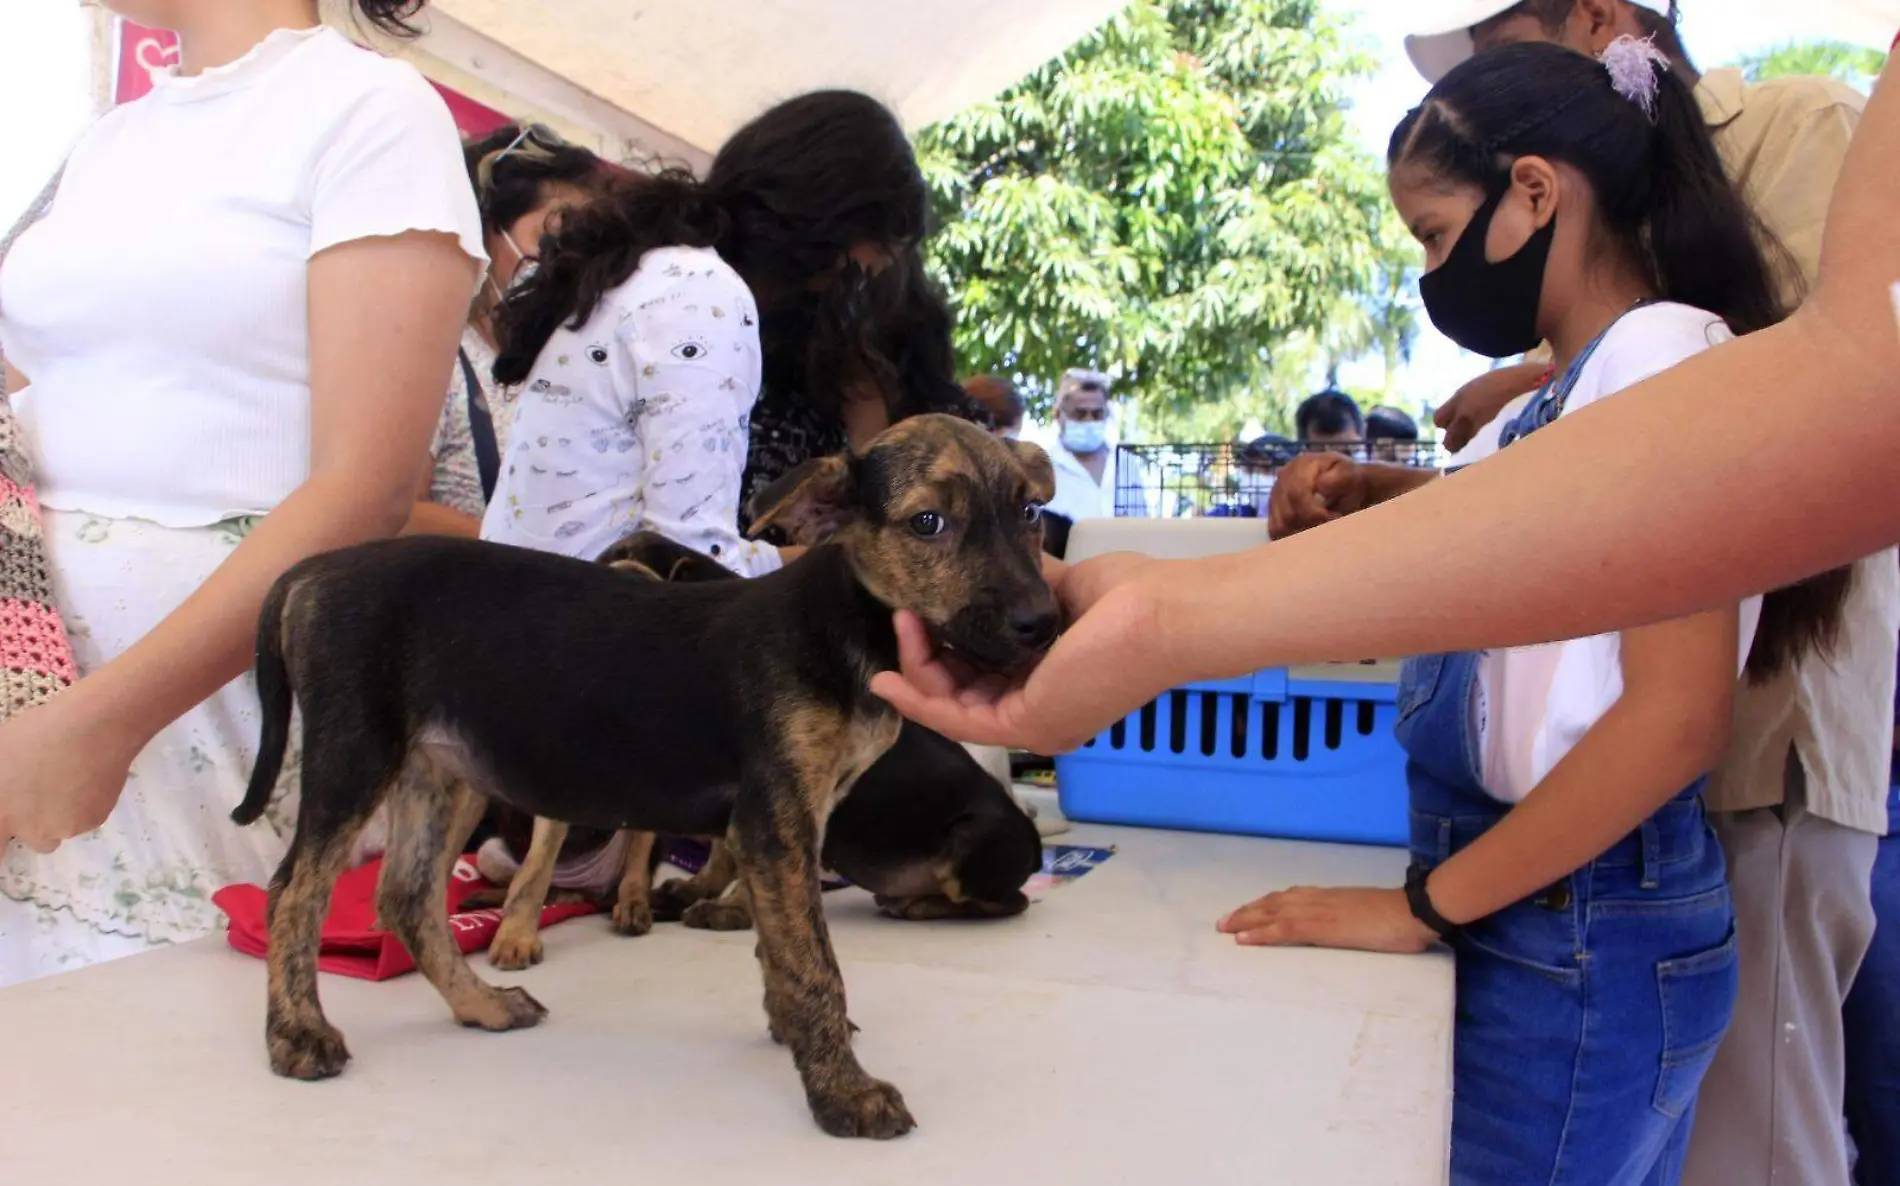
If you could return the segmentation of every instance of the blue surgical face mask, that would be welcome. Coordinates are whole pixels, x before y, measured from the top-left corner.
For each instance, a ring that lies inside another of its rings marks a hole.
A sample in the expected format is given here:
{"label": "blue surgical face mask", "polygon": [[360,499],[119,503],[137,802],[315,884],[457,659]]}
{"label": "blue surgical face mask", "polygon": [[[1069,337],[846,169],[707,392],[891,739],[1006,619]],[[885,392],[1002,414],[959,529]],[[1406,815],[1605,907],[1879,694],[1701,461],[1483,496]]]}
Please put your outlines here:
{"label": "blue surgical face mask", "polygon": [[1061,427],[1061,441],[1064,447],[1075,454],[1086,454],[1098,452],[1104,447],[1107,424],[1103,421],[1089,421],[1063,420]]}

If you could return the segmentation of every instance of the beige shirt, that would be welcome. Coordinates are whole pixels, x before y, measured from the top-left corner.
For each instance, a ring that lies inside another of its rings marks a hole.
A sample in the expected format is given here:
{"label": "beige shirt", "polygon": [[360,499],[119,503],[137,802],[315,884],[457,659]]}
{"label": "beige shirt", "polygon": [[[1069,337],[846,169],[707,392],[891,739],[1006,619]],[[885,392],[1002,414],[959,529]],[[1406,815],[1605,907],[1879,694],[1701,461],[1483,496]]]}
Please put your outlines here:
{"label": "beige shirt", "polygon": [[[1728,759],[1711,781],[1707,798],[1712,809],[1733,811],[1774,806],[1783,800],[1785,756],[1793,746],[1806,772],[1808,808],[1819,816],[1856,830],[1885,834],[1896,639],[1900,634],[1900,561],[1890,549],[1857,564],[1839,641],[1829,656],[1811,655],[1766,686],[1743,683],[1738,693],[1733,741]],[[1866,99],[1859,92],[1831,79],[1793,76],[1750,85],[1736,69],[1706,73],[1694,91],[1728,171],[1751,208],[1788,251],[1800,277],[1783,275],[1783,293],[1793,304],[1816,277],[1827,210],[1844,157]]]}

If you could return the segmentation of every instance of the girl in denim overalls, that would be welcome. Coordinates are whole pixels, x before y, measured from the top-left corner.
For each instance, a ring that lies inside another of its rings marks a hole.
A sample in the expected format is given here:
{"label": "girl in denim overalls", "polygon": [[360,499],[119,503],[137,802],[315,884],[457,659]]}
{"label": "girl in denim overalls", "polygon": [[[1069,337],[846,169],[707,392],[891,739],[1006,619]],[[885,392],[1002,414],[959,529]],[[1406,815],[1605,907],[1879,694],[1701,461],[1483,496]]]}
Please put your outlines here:
{"label": "girl in denim overalls", "polygon": [[[1725,748],[1734,688],[1752,644],[1797,654],[1825,633],[1828,611],[1802,590],[1654,626],[1543,647],[1422,657],[1407,662],[1398,695],[1398,736],[1408,753],[1414,864],[1407,890],[1290,890],[1241,909],[1221,924],[1244,941],[1421,951],[1442,934],[1458,955],[1451,1177],[1456,1184],[1617,1186],[1677,1181],[1697,1090],[1734,1009],[1738,960],[1722,854],[1703,817],[1699,790]],[[1393,200],[1428,256],[1420,290],[1435,325],[1466,348],[1501,358],[1551,343],[1553,375],[1496,440],[1500,448],[1730,336],[1769,325],[1781,315],[1754,225],[1727,180],[1692,97],[1650,46],[1625,39],[1598,61],[1549,44],[1508,46],[1473,58],[1447,76],[1393,134],[1389,162]],[[1395,489],[1366,465],[1362,490]]]}

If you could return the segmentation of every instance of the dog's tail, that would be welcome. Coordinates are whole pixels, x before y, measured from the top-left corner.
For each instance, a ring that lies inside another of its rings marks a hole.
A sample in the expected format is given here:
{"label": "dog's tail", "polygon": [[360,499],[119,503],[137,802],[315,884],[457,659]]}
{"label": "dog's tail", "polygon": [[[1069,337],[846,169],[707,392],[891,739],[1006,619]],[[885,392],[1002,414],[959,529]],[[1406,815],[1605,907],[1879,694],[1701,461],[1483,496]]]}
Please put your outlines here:
{"label": "dog's tail", "polygon": [[239,825],[249,825],[261,817],[270,802],[288,747],[293,695],[283,648],[283,615],[291,582],[282,578],[269,590],[260,617],[256,649],[255,680],[261,706],[262,726],[257,758],[245,797],[230,816]]}

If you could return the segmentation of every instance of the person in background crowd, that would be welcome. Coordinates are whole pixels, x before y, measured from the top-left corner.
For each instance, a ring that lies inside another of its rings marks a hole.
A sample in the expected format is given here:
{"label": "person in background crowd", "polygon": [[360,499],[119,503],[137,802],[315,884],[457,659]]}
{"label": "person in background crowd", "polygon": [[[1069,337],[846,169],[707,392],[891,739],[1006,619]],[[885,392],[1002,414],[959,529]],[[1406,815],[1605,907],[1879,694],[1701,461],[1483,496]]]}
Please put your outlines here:
{"label": "person in background crowd", "polygon": [[[46,550],[82,677],[72,688],[0,725],[0,843],[24,841],[0,854],[0,984],[209,935],[223,925],[211,895],[229,883],[268,881],[283,853],[296,805],[293,791],[272,807],[273,827],[233,828],[225,815],[243,792],[257,735],[257,696],[247,673],[265,592],[288,567],[319,552],[398,532],[409,516],[485,250],[452,119],[441,98],[411,66],[361,50],[318,22],[316,0],[112,0],[115,13],[179,32],[180,61],[146,97],[105,114],[75,146],[46,217],[22,234],[0,269],[0,337],[11,369],[12,402],[39,482]],[[417,0],[355,0],[357,15],[399,33]]]}
{"label": "person in background crowd", "polygon": [[1365,438],[1373,460],[1408,463],[1413,461],[1420,435],[1417,423],[1412,417],[1399,409],[1382,405],[1366,412]]}
{"label": "person in background crowd", "polygon": [[1355,453],[1365,440],[1366,418],[1352,396],[1336,390],[1326,390],[1311,396],[1300,404],[1295,415],[1296,432],[1300,443],[1310,449],[1332,449],[1345,453]]}
{"label": "person in background crowd", "polygon": [[1056,496],[1045,510],[1073,524],[1084,519],[1147,515],[1146,497],[1139,473],[1118,476],[1116,451],[1107,438],[1110,419],[1110,380],[1101,372],[1075,367],[1064,374],[1058,383],[1055,416],[1057,446],[1049,451],[1056,475]]}
{"label": "person in background crowd", "polygon": [[970,378],[963,383],[966,393],[988,411],[996,433],[1008,439],[1019,439],[1025,412],[1025,403],[1014,383],[1001,375],[984,375]]}
{"label": "person in background crowd", "polygon": [[1211,517],[1264,518],[1268,513],[1270,496],[1277,476],[1299,453],[1298,443],[1283,435],[1268,433],[1234,449],[1235,502],[1212,507],[1207,514]]}
{"label": "person in background crowd", "polygon": [[1845,1064],[1845,1113],[1855,1153],[1854,1180],[1859,1186],[1882,1186],[1900,1181],[1900,696],[1895,696],[1888,803],[1889,832],[1880,841],[1872,877],[1872,897],[1877,923],[1872,942],[1843,1009]]}
{"label": "person in background crowd", "polygon": [[[1745,685],[1737,703],[1733,752],[1709,784],[1711,816],[1729,854],[1743,953],[1743,989],[1735,1023],[1706,1085],[1685,1177],[1694,1186],[1746,1186],[1772,1181],[1839,1182],[1849,1173],[1841,1123],[1844,1081],[1841,1009],[1875,924],[1868,888],[1878,839],[1886,830],[1887,706],[1895,673],[1883,659],[1900,637],[1900,572],[1891,549],[1855,565],[1840,643],[1829,656],[1812,654],[1768,683]],[[1474,3],[1462,14],[1464,25],[1407,39],[1412,60],[1429,80],[1472,53],[1524,41],[1552,41],[1594,55],[1620,36],[1650,38],[1694,96],[1729,175],[1760,222],[1787,248],[1776,267],[1783,304],[1797,308],[1816,276],[1827,207],[1866,99],[1832,78],[1786,77],[1752,85],[1735,69],[1698,72],[1678,35],[1675,3],[1662,0],[1528,0],[1522,4]]]}
{"label": "person in background crowd", "polygon": [[562,209],[585,202],[599,183],[604,164],[593,152],[568,144],[547,128],[509,124],[464,145],[464,159],[482,219],[484,241],[491,262],[470,312],[431,453],[434,465],[406,532],[479,537],[481,518],[494,491],[518,393],[493,387],[492,372],[497,347],[492,312],[516,277],[532,270],[533,256],[552,217]]}
{"label": "person in background crowd", "polygon": [[[483,522],[482,538],[590,559],[630,532],[652,529],[747,576],[773,570],[782,562],[776,548],[740,537],[740,508],[749,458],[748,433],[765,366],[762,333],[804,364],[811,394],[826,392],[845,427],[864,405],[884,417],[878,369],[899,370],[907,361],[864,352],[866,298],[876,276],[904,258],[925,229],[928,197],[903,128],[884,106],[854,91],[819,91],[786,101],[741,127],[722,147],[703,182],[681,171],[615,176],[596,199],[565,211],[541,245],[538,267],[502,300],[496,380],[525,386],[497,491]],[[779,309],[806,332],[785,336],[772,332]],[[945,360],[944,383],[961,398]]]}

